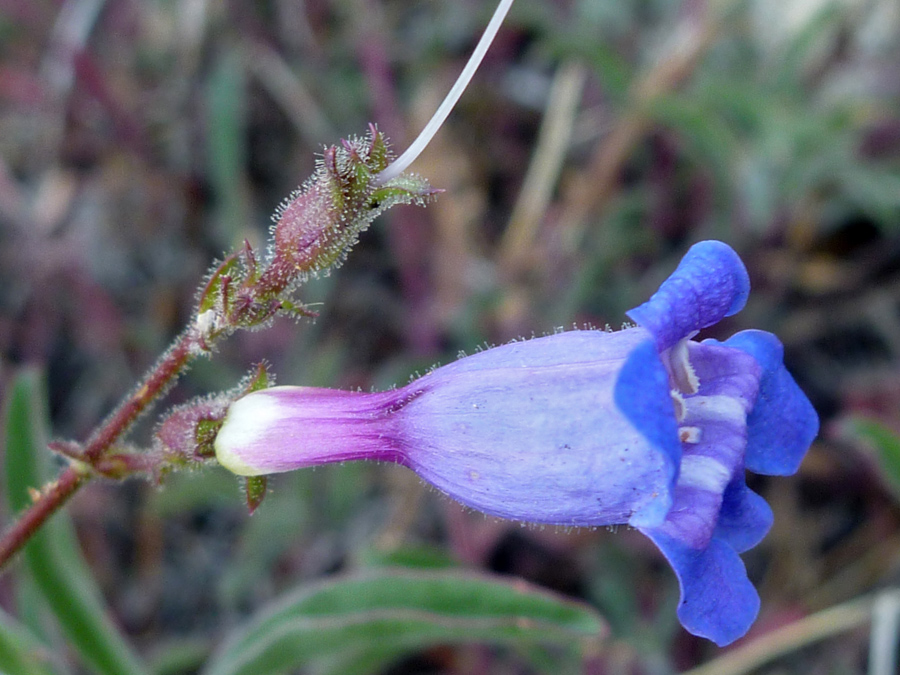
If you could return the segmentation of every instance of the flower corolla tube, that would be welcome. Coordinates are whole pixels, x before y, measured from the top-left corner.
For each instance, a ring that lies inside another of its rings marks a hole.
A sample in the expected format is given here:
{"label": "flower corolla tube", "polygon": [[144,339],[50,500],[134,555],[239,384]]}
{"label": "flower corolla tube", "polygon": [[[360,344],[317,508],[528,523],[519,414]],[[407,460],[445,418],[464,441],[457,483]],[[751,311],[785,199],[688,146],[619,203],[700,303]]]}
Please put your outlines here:
{"label": "flower corolla tube", "polygon": [[441,491],[472,508],[507,519],[571,526],[626,524],[640,530],[656,544],[675,571],[680,587],[679,620],[688,631],[724,646],[745,634],[759,612],[759,598],[738,555],[756,545],[770,528],[774,516],[766,502],[745,484],[745,470],[767,475],[793,475],[818,431],[818,418],[809,401],[782,364],[783,347],[773,334],[756,330],[742,331],[724,342],[692,339],[697,332],[742,309],[749,293],[749,277],[738,255],[725,243],[704,240],[690,249],[674,272],[648,301],[626,313],[638,325],[618,331],[575,330],[487,349],[437,369],[397,390],[367,393],[307,387],[276,387],[247,395],[232,404],[215,442],[218,462],[235,473],[248,476],[274,473],[331,462],[367,459],[401,463]]}

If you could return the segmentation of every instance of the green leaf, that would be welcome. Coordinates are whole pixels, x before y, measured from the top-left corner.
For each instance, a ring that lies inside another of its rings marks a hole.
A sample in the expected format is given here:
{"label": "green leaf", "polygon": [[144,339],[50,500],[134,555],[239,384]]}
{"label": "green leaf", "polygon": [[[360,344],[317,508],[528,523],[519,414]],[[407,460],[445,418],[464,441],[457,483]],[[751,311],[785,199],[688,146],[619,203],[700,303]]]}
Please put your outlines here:
{"label": "green leaf", "polygon": [[206,87],[206,136],[208,167],[217,204],[217,222],[220,241],[228,248],[239,245],[249,219],[249,209],[244,171],[246,161],[245,124],[246,79],[240,56],[235,50],[224,54],[215,65]]}
{"label": "green leaf", "polygon": [[861,210],[886,229],[891,228],[896,230],[897,217],[900,212],[900,173],[894,172],[874,166],[848,162],[842,166],[838,173],[841,184],[849,199]]}
{"label": "green leaf", "polygon": [[[25,563],[44,599],[52,611],[70,642],[94,671],[103,675],[141,675],[146,672],[106,614],[100,593],[81,554],[71,520],[61,511],[51,518],[31,539],[24,550]],[[41,487],[48,479],[46,442],[48,426],[42,380],[36,371],[24,371],[15,380],[10,388],[5,417],[5,464],[8,500],[12,511],[19,512],[31,503],[29,490]]]}
{"label": "green leaf", "polygon": [[197,672],[209,656],[210,649],[208,640],[192,638],[178,638],[157,643],[148,658],[153,675],[180,675]]}
{"label": "green leaf", "polygon": [[456,567],[457,563],[444,547],[433,545],[422,544],[420,545],[406,545],[388,550],[373,548],[364,549],[359,555],[359,561],[363,567],[394,567],[428,569],[447,569]]}
{"label": "green leaf", "polygon": [[794,35],[792,40],[784,46],[780,64],[775,64],[763,73],[781,90],[795,90],[803,80],[804,72],[823,59],[825,52],[835,48],[834,44],[840,37],[843,22],[847,20],[847,10],[837,3],[824,3]]}
{"label": "green leaf", "polygon": [[872,451],[883,479],[896,497],[900,500],[900,436],[891,429],[877,421],[859,416],[852,416],[843,422],[841,426],[842,434],[851,441],[861,442]]}
{"label": "green leaf", "polygon": [[224,259],[212,273],[201,294],[198,306],[198,313],[219,309],[226,312],[230,310],[230,306],[226,306],[225,287],[226,279],[232,279],[241,274],[240,259],[235,253]]}
{"label": "green leaf", "polygon": [[381,663],[404,652],[442,643],[475,643],[512,645],[551,644],[570,648],[584,646],[606,635],[606,623],[592,608],[563,598],[519,580],[460,571],[379,570],[303,588],[285,598],[234,634],[203,671],[204,675],[244,675],[284,673],[320,660],[354,663],[353,672],[363,673],[361,654],[373,655],[373,663]]}
{"label": "green leaf", "polygon": [[0,611],[0,673],[7,675],[51,675],[54,671],[49,666],[50,654],[48,649],[24,627],[4,612]]}
{"label": "green leaf", "polygon": [[735,179],[735,171],[732,165],[733,158],[740,155],[740,142],[723,118],[708,106],[688,96],[676,93],[658,97],[648,107],[648,112],[655,121],[676,131],[685,144],[685,150],[695,163],[715,179],[714,185],[717,192],[717,200],[723,208],[728,205]]}
{"label": "green leaf", "polygon": [[376,673],[384,672],[392,663],[396,662],[402,652],[392,640],[388,640],[382,645],[370,645],[361,649],[355,649],[351,644],[341,654],[335,654],[330,658],[319,660],[315,669],[316,675],[369,675]]}

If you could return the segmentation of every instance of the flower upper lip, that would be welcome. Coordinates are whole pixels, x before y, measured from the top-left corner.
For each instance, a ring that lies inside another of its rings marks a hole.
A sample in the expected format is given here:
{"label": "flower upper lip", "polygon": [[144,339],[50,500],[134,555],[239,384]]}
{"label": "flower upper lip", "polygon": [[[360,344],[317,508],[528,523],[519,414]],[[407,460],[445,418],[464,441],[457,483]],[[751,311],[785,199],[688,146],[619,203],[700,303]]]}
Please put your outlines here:
{"label": "flower upper lip", "polygon": [[749,295],[750,285],[748,272],[736,252],[726,244],[718,241],[704,241],[692,247],[675,270],[661,285],[648,301],[626,313],[630,318],[653,334],[660,352],[664,351],[695,332],[713,325],[725,317],[734,315],[743,308]]}

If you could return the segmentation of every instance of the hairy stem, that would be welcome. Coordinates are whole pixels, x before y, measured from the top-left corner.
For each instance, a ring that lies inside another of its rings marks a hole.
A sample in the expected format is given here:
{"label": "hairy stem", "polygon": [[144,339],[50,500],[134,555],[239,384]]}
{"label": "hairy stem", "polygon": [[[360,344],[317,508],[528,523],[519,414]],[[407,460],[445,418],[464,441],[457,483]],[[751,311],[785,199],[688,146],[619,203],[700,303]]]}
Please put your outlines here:
{"label": "hairy stem", "polygon": [[134,422],[164,390],[179,377],[188,363],[197,354],[198,340],[194,331],[189,330],[184,333],[147,374],[141,384],[90,437],[84,448],[85,462],[94,463],[127,431]]}
{"label": "hairy stem", "polygon": [[18,552],[52,515],[64,505],[92,475],[86,465],[95,464],[116,443],[135,421],[182,373],[189,362],[198,353],[199,339],[197,332],[189,328],[183,334],[147,374],[139,386],[91,436],[85,446],[82,455],[84,464],[72,464],[54,481],[45,485],[35,497],[33,503],[0,538],[0,570]]}
{"label": "hairy stem", "polygon": [[33,503],[20,517],[10,529],[5,532],[0,542],[0,570],[20,550],[51,516],[69,500],[81,486],[89,480],[90,475],[76,466],[69,466],[56,480],[45,486],[35,498]]}

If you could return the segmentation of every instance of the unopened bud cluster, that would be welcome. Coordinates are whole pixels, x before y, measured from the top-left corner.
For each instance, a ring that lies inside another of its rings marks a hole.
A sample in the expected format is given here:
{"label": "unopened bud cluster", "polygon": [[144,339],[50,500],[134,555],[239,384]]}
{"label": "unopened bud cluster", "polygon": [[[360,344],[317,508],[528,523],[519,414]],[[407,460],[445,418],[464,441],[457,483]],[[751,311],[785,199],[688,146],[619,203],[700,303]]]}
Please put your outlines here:
{"label": "unopened bud cluster", "polygon": [[392,159],[384,135],[371,125],[365,138],[353,138],[325,149],[317,164],[316,173],[278,208],[273,218],[272,238],[266,260],[260,261],[248,243],[243,250],[228,257],[211,273],[200,295],[194,327],[199,351],[208,351],[217,338],[240,328],[257,328],[278,314],[309,316],[309,312],[286,296],[310,275],[323,272],[342,262],[362,231],[381,213],[398,203],[424,205],[435,192],[425,180],[412,174],[402,174],[386,182],[376,180],[376,176],[388,166]]}
{"label": "unopened bud cluster", "polygon": [[425,180],[413,174],[403,174],[383,184],[375,180],[376,175],[387,167],[392,158],[383,135],[371,125],[368,137],[343,140],[341,145],[328,147],[317,164],[315,175],[279,207],[273,219],[270,264],[260,280],[260,287],[266,291],[285,289],[313,274],[326,270],[341,263],[362,232],[384,211],[397,204],[424,204],[435,192]]}

